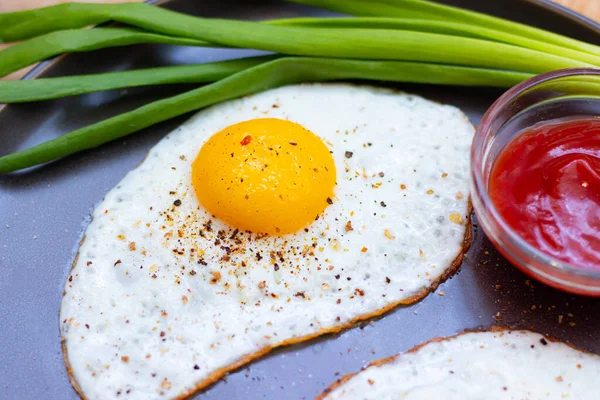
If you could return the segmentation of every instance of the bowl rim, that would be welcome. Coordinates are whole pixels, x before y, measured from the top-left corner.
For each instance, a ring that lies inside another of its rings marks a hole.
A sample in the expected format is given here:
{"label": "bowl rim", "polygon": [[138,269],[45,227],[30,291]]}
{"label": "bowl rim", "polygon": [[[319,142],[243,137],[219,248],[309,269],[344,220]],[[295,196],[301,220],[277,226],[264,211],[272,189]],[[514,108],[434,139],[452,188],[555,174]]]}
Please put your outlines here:
{"label": "bowl rim", "polygon": [[[513,99],[532,88],[546,82],[573,76],[600,76],[600,69],[588,68],[568,68],[540,74],[526,80],[516,85],[501,95],[484,114],[473,138],[470,157],[471,181],[473,186],[474,194],[479,197],[481,203],[487,206],[484,211],[477,210],[475,201],[473,205],[476,214],[480,212],[487,213],[498,227],[506,236],[506,240],[517,249],[536,258],[539,262],[543,264],[550,270],[576,276],[580,278],[589,278],[600,281],[600,271],[586,269],[575,264],[563,261],[541,251],[526,241],[510,227],[494,205],[488,193],[480,164],[483,156],[483,144],[487,134],[484,134],[495,120],[504,107]],[[539,270],[528,265],[521,265],[520,267],[538,274]],[[492,240],[496,246],[496,240]]]}

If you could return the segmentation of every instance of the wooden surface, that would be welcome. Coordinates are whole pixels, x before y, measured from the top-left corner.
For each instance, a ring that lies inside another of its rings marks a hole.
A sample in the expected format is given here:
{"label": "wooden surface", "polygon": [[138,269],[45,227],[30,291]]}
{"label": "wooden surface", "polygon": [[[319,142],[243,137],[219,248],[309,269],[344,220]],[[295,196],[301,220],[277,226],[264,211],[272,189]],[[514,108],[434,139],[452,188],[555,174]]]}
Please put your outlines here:
{"label": "wooden surface", "polygon": [[596,21],[600,22],[600,0],[553,0],[557,3],[574,10]]}
{"label": "wooden surface", "polygon": [[[552,0],[557,3],[570,8],[596,21],[600,22],[600,0]],[[40,7],[52,5],[68,1],[66,0],[0,0],[0,13]],[[97,2],[114,3],[126,1],[142,1],[140,0],[76,0],[82,2]],[[18,79],[30,69],[28,68],[10,75],[4,79]],[[0,50],[4,45],[0,45]]]}

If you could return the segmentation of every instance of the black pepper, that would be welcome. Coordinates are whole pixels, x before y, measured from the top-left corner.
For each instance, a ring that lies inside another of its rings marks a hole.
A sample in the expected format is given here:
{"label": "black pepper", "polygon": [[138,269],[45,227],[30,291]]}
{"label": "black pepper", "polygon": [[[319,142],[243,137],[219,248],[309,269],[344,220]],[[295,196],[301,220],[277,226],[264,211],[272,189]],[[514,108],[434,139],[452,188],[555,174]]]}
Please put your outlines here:
{"label": "black pepper", "polygon": [[353,156],[353,152],[347,151],[345,153],[345,157],[349,159],[350,158]]}

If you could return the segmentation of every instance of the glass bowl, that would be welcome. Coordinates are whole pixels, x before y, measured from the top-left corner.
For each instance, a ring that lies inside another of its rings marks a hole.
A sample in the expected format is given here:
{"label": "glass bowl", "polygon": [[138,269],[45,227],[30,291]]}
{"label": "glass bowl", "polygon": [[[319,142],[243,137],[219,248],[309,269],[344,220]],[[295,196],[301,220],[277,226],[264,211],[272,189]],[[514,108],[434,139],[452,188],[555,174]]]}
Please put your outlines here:
{"label": "glass bowl", "polygon": [[522,130],[540,122],[563,118],[583,117],[581,118],[600,117],[600,70],[592,69],[566,69],[539,75],[521,83],[504,93],[486,112],[474,137],[471,152],[472,203],[480,225],[496,248],[513,264],[528,275],[548,285],[572,293],[600,297],[600,271],[584,269],[554,258],[538,250],[523,239],[511,229],[495,207],[488,194],[488,181],[491,169],[498,155],[511,139]]}

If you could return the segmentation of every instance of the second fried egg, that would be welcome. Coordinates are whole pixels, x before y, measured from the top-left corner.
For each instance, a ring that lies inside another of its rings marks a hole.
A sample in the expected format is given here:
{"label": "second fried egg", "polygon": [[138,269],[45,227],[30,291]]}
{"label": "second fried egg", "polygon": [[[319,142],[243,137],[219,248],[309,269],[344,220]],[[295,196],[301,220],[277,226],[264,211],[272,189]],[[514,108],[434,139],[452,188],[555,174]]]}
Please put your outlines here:
{"label": "second fried egg", "polygon": [[[187,395],[213,382],[228,371],[276,347],[337,330],[401,304],[418,300],[460,262],[468,230],[469,148],[474,129],[459,109],[389,90],[342,84],[314,84],[284,87],[229,102],[202,111],[155,146],[144,161],[111,190],[95,210],[66,286],[60,318],[66,358],[75,387],[87,398],[173,398]],[[263,180],[257,170],[245,171],[254,185],[220,184],[220,178],[229,178],[247,159],[219,150],[227,148],[229,137],[214,137],[219,132],[237,132],[230,146],[248,146],[243,151],[256,151],[268,159],[276,147],[253,141],[274,134],[290,160],[296,160],[298,169],[288,169],[288,162],[265,162],[269,178]],[[218,150],[208,153],[211,163],[201,157],[209,142]],[[293,186],[304,185],[300,196]],[[309,173],[298,171],[309,164]],[[210,197],[202,195],[212,187]]]}

